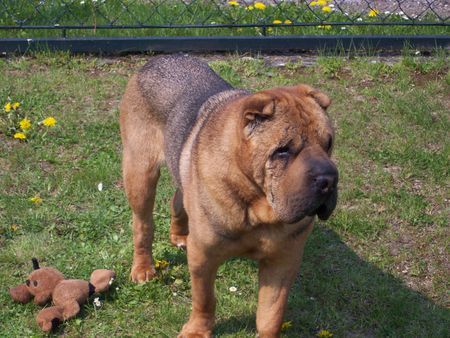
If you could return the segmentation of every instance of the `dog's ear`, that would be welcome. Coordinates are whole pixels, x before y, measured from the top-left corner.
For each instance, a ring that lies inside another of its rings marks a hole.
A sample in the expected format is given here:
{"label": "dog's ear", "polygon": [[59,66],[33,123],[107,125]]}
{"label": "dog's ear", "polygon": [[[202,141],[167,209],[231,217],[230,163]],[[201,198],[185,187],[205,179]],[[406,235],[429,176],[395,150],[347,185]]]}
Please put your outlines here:
{"label": "dog's ear", "polygon": [[248,136],[254,131],[256,127],[264,121],[269,118],[274,114],[275,110],[275,98],[267,93],[257,93],[245,98],[245,99],[242,105],[242,114],[245,133]]}
{"label": "dog's ear", "polygon": [[331,99],[324,93],[311,87],[307,85],[302,84],[295,87],[296,91],[301,95],[313,97],[312,98],[325,110],[329,107],[331,103]]}
{"label": "dog's ear", "polygon": [[274,97],[268,94],[264,93],[256,93],[246,98],[242,105],[243,109],[243,116],[247,121],[251,121],[255,120],[258,116],[261,118],[267,118],[273,115],[275,107],[275,101]]}
{"label": "dog's ear", "polygon": [[315,100],[322,108],[326,110],[330,105],[331,104],[331,100],[327,95],[322,92],[317,90],[312,90],[314,91],[309,92],[309,96],[312,96]]}

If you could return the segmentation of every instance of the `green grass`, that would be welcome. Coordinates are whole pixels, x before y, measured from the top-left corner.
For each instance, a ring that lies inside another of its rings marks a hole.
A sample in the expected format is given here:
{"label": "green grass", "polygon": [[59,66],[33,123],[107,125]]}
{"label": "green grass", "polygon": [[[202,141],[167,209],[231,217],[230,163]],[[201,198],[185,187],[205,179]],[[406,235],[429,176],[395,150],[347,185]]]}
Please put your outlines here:
{"label": "green grass", "polygon": [[[318,223],[308,242],[301,272],[291,292],[285,318],[293,325],[282,334],[286,337],[313,337],[322,329],[328,329],[337,337],[448,337],[450,324],[448,289],[448,189],[450,144],[449,101],[450,74],[446,57],[414,58],[406,56],[384,64],[375,58],[318,57],[317,62],[306,68],[299,58],[278,69],[267,64],[268,58],[245,58],[234,55],[217,58],[209,64],[233,85],[254,90],[303,82],[320,88],[334,98],[329,113],[336,130],[335,158],[340,171],[340,199],[334,216],[325,224]],[[0,59],[0,107],[9,100],[22,102],[18,112],[32,121],[34,132],[26,142],[13,139],[14,128],[5,112],[0,112],[0,249],[0,336],[16,337],[41,335],[34,318],[39,308],[33,304],[22,305],[11,302],[7,288],[22,282],[31,270],[31,257],[37,257],[43,266],[54,266],[70,277],[87,279],[93,269],[114,268],[118,277],[110,292],[101,297],[104,306],[95,310],[91,299],[77,318],[63,324],[55,334],[80,337],[129,336],[174,337],[188,317],[190,306],[190,285],[185,254],[170,246],[168,240],[169,202],[174,190],[165,169],[160,180],[155,215],[156,227],[155,258],[167,260],[171,265],[154,280],[144,285],[133,285],[128,279],[132,255],[130,213],[123,191],[120,168],[120,145],[117,106],[128,78],[146,60],[145,56],[105,59],[54,54],[38,54],[28,57]],[[216,337],[254,337],[257,290],[257,268],[254,262],[234,258],[220,268],[216,285],[218,299]],[[48,116],[55,116],[58,125],[48,130],[35,124]],[[36,195],[42,198],[42,204],[33,204],[28,199]],[[101,181],[105,189],[99,191],[97,186]],[[231,286],[237,287],[237,293],[229,292]]]}
{"label": "green grass", "polygon": [[[70,29],[65,31],[68,37],[79,36],[203,36],[224,35],[228,36],[251,35],[262,35],[264,31],[260,27],[208,28],[194,28],[184,29],[175,26],[185,25],[194,25],[207,26],[236,24],[245,25],[269,25],[265,32],[269,35],[285,35],[289,34],[306,35],[342,34],[346,35],[373,34],[410,34],[414,35],[425,34],[449,34],[448,26],[418,26],[424,22],[440,23],[444,22],[430,11],[422,13],[420,17],[413,21],[398,14],[401,9],[389,14],[378,13],[374,18],[369,16],[370,9],[367,5],[359,11],[346,14],[337,8],[332,13],[325,13],[321,7],[287,1],[278,3],[274,6],[268,6],[262,10],[248,10],[242,1],[236,8],[225,1],[194,1],[187,3],[180,1],[146,1],[140,0],[128,1],[124,0],[92,1],[63,1],[59,0],[43,2],[20,0],[4,3],[0,16],[0,26],[48,26],[57,28],[46,30],[38,29],[28,30],[22,29],[0,30],[0,38],[60,37],[62,33],[56,26],[86,26],[90,27],[109,26],[155,26],[155,28],[135,29]],[[381,21],[393,26],[366,26],[361,24]],[[343,25],[327,26],[331,22],[338,23],[354,21],[357,25],[341,26]],[[273,24],[274,20],[289,21],[287,25]],[[293,27],[292,24],[306,24],[312,24],[312,26]],[[157,28],[162,25],[176,27],[168,29]],[[408,22],[417,25],[394,25],[403,24]]]}

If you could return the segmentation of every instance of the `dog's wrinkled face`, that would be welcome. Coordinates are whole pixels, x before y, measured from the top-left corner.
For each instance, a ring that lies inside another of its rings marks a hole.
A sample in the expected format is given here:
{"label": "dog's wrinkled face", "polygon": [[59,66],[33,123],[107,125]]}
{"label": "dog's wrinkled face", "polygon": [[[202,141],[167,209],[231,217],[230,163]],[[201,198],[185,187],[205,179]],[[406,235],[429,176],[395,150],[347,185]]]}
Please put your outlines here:
{"label": "dog's wrinkled face", "polygon": [[245,171],[263,191],[270,206],[277,220],[284,223],[295,223],[307,216],[317,215],[321,219],[327,219],[335,208],[337,199],[338,172],[330,157],[333,144],[334,134],[325,112],[331,100],[324,94],[306,85],[293,86],[259,92],[245,99],[243,106],[243,142],[242,149]]}

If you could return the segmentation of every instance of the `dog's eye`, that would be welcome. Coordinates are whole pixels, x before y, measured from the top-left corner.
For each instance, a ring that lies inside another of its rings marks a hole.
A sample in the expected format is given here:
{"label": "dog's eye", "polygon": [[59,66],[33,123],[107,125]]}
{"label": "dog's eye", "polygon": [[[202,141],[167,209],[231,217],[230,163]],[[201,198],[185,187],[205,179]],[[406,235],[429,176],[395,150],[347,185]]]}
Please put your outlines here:
{"label": "dog's eye", "polygon": [[274,160],[279,159],[285,160],[289,158],[291,154],[290,148],[287,146],[282,146],[284,147],[277,148],[272,155],[272,159]]}
{"label": "dog's eye", "polygon": [[38,284],[38,283],[35,279],[33,282],[33,284],[36,288]]}

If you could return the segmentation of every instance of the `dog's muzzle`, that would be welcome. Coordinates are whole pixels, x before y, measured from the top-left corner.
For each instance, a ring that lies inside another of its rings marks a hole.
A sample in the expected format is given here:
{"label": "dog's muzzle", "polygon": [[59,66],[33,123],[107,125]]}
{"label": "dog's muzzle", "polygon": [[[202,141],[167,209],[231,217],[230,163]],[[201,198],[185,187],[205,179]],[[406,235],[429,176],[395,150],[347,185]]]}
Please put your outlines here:
{"label": "dog's muzzle", "polygon": [[314,213],[318,215],[319,219],[324,220],[328,219],[332,213],[336,206],[337,200],[337,192],[338,174],[337,169],[333,166],[328,166],[326,171],[315,175],[313,179],[313,188],[316,195],[319,201],[321,201],[319,206]]}

